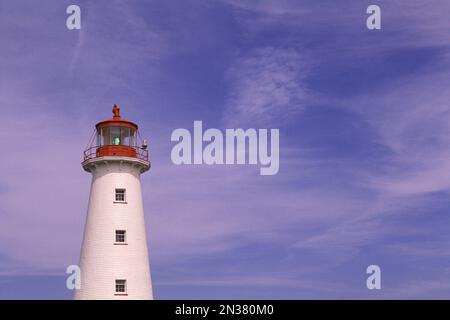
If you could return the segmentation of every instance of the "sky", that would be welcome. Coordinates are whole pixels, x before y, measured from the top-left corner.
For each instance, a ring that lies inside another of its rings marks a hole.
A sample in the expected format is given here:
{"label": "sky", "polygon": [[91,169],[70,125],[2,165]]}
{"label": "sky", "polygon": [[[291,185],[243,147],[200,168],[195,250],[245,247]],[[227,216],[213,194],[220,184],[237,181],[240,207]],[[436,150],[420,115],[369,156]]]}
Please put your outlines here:
{"label": "sky", "polygon": [[[14,1],[0,0],[0,101],[2,154],[0,165],[0,299],[72,299],[73,292],[65,287],[67,265],[78,264],[91,178],[81,167],[82,156],[96,123],[110,117],[112,104],[119,104],[123,116],[138,123],[142,136],[148,138],[152,170],[142,175],[145,216],[155,299],[450,299],[450,45],[450,3],[444,0],[360,1],[268,0],[110,1]],[[202,120],[204,128],[278,128],[280,133],[280,167],[277,175],[261,176],[257,165],[174,165],[171,160],[171,133],[179,127],[192,131],[194,120]],[[73,3],[81,7],[81,30],[66,29],[66,7]],[[381,7],[381,30],[366,29],[366,8],[373,3]],[[374,264],[381,267],[381,290],[366,289],[366,267]]]}

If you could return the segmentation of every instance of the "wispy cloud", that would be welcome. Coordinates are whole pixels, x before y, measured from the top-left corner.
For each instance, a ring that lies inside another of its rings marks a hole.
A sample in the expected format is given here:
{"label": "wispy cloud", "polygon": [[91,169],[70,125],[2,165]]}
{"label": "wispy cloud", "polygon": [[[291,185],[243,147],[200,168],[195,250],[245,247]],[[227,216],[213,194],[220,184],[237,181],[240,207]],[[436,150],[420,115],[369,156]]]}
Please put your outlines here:
{"label": "wispy cloud", "polygon": [[291,118],[295,114],[304,109],[304,100],[307,93],[307,88],[303,81],[309,71],[309,66],[304,56],[295,49],[289,49],[270,47],[263,47],[237,59],[227,72],[227,78],[230,83],[230,92],[225,108],[225,122],[229,125],[243,123],[264,124],[281,122]]}

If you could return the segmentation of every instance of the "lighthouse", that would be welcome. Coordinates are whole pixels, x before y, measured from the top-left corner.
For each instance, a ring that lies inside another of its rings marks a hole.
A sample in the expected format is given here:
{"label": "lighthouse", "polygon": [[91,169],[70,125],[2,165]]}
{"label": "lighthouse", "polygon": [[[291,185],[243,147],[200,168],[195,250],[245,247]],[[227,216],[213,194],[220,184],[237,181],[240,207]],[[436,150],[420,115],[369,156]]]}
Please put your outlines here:
{"label": "lighthouse", "polygon": [[96,124],[94,133],[85,151],[82,166],[84,170],[92,174],[92,179],[80,260],[81,283],[80,289],[75,290],[75,299],[153,299],[147,244],[140,176],[150,169],[146,140],[140,141],[138,130],[138,125],[121,117],[119,107],[115,104],[113,108],[113,117]]}

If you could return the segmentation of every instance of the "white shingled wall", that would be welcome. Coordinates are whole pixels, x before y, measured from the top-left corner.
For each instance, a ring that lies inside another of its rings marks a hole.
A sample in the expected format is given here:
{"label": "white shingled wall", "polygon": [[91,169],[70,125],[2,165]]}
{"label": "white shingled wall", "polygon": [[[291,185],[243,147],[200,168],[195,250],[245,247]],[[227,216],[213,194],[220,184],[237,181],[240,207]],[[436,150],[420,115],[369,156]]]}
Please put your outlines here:
{"label": "white shingled wall", "polygon": [[[81,274],[81,289],[75,291],[75,299],[149,299],[153,298],[145,228],[140,173],[143,168],[141,161],[128,158],[127,162],[114,160],[103,161],[99,159],[91,160],[91,165],[85,166],[93,175],[80,262]],[[115,279],[127,279],[127,295],[115,295]],[[115,203],[115,188],[126,188],[126,204]],[[126,245],[115,245],[115,229],[126,230]]]}

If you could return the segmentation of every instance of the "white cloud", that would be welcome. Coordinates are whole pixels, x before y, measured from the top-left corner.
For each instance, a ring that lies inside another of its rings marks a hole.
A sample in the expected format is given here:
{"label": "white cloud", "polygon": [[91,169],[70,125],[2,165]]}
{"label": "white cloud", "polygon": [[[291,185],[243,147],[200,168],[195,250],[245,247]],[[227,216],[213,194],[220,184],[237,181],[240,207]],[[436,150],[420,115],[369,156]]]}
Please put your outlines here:
{"label": "white cloud", "polygon": [[297,50],[271,47],[266,47],[255,50],[238,59],[230,68],[226,74],[230,84],[230,91],[225,110],[225,123],[229,126],[236,124],[252,124],[269,125],[273,123],[277,124],[288,119],[304,109],[304,100],[307,94],[307,89],[303,80],[307,76],[309,67],[305,58]]}

